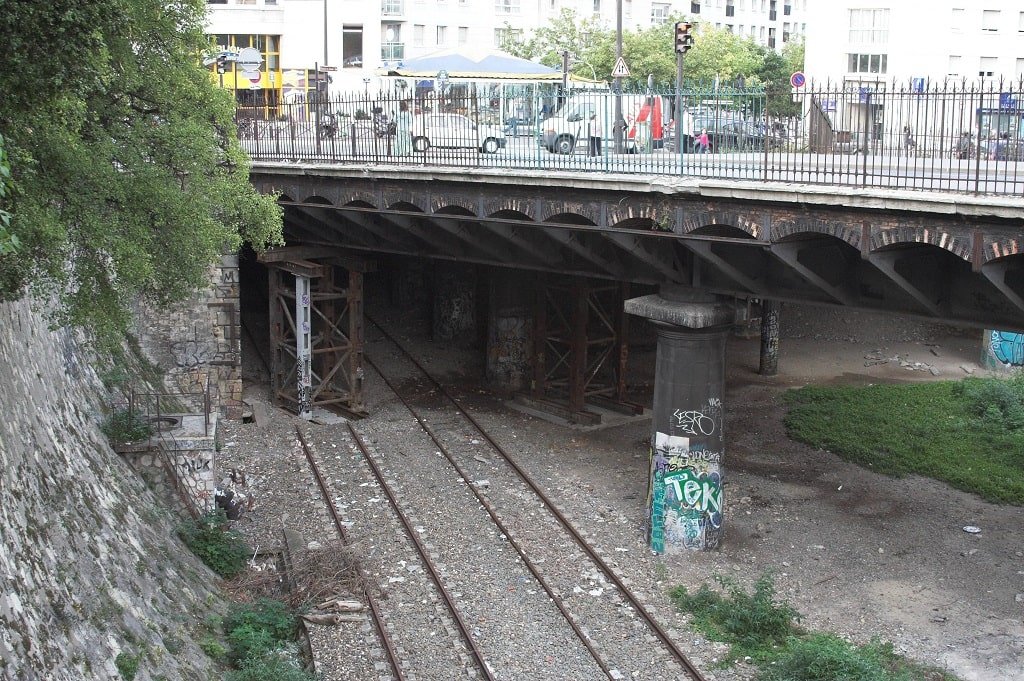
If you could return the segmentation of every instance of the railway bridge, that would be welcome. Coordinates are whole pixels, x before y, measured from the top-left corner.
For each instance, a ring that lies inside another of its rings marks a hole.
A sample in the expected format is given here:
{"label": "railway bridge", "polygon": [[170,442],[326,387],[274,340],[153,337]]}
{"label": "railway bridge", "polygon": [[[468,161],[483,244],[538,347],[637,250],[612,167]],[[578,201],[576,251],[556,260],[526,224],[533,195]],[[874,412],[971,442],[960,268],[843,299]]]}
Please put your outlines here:
{"label": "railway bridge", "polygon": [[652,419],[648,541],[656,551],[717,547],[722,531],[723,399],[726,337],[738,318],[755,306],[761,319],[763,373],[774,373],[777,365],[779,301],[790,301],[912,316],[991,330],[1006,343],[1008,363],[1019,362],[1024,322],[1024,210],[1019,197],[655,175],[599,173],[515,168],[326,163],[261,160],[254,164],[250,177],[259,190],[277,194],[285,215],[286,246],[261,256],[269,271],[272,371],[275,395],[281,404],[307,416],[315,406],[339,406],[357,414],[361,411],[363,274],[385,268],[392,292],[400,297],[428,284],[433,297],[435,339],[469,345],[486,325],[488,379],[533,405],[581,423],[600,419],[593,407],[638,412],[625,398],[629,315],[653,320],[659,333]]}

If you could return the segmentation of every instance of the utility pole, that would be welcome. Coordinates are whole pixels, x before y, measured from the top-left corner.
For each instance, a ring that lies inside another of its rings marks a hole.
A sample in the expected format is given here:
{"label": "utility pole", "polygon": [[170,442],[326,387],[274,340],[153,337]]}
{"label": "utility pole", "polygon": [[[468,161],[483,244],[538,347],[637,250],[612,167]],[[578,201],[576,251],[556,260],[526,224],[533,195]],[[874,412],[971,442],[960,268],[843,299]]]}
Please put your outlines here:
{"label": "utility pole", "polygon": [[[613,83],[615,95],[614,138],[614,147],[616,153],[623,153],[622,111],[621,88],[621,77],[615,76]],[[616,64],[622,57],[622,0],[616,0]]]}

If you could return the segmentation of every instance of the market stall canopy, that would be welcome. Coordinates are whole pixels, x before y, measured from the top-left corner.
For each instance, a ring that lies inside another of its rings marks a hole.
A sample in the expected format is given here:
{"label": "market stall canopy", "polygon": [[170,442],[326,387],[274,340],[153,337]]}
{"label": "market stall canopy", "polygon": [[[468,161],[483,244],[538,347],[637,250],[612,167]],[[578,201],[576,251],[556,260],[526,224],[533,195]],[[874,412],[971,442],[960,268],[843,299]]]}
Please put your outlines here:
{"label": "market stall canopy", "polygon": [[513,80],[534,82],[539,81],[559,81],[563,78],[561,70],[543,65],[496,50],[443,50],[400,62],[397,66],[390,67],[382,71],[381,75],[429,79],[435,78],[439,72],[445,71],[449,80]]}

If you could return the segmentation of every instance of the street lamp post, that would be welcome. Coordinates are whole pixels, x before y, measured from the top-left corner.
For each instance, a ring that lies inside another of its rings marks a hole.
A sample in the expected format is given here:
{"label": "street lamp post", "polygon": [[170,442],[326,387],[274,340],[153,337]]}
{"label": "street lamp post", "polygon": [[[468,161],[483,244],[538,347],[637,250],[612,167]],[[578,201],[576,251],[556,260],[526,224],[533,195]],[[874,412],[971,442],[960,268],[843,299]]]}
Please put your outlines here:
{"label": "street lamp post", "polygon": [[[622,118],[621,83],[621,77],[617,76],[614,78],[615,104],[614,129],[614,145],[616,153],[622,153],[623,149],[623,133],[621,124]],[[616,65],[622,57],[622,0],[616,0]]]}

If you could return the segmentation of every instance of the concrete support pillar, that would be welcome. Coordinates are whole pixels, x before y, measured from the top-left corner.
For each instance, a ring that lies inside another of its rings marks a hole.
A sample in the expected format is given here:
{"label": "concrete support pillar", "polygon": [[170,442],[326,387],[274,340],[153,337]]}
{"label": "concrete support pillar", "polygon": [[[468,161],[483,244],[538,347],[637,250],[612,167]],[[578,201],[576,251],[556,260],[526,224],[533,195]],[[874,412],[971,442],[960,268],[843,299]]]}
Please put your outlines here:
{"label": "concrete support pillar", "polygon": [[462,348],[474,347],[477,340],[477,277],[475,268],[445,264],[439,264],[435,270],[435,279],[432,324],[433,338],[437,341],[449,343]]}
{"label": "concrete support pillar", "polygon": [[1009,331],[985,330],[983,339],[981,363],[984,368],[994,371],[1002,371],[1007,372],[1019,369],[1024,366],[1024,334]]}
{"label": "concrete support pillar", "polygon": [[778,372],[779,334],[779,326],[780,304],[777,300],[761,300],[762,309],[760,330],[760,355],[759,374],[767,376],[775,376]]}
{"label": "concrete support pillar", "polygon": [[531,355],[533,346],[532,329],[532,291],[522,283],[522,273],[509,270],[499,270],[490,279],[489,293],[486,374],[488,382],[494,387],[508,391],[520,391],[529,385],[531,373]]}
{"label": "concrete support pillar", "polygon": [[408,258],[402,258],[395,261],[389,277],[389,291],[391,304],[395,307],[402,309],[409,309],[427,300],[426,290],[427,290],[425,269],[423,260]]}
{"label": "concrete support pillar", "polygon": [[719,546],[724,530],[724,502],[723,495],[725,346],[734,318],[734,307],[731,299],[685,289],[665,288],[661,293],[625,301],[626,312],[652,320],[658,331],[648,495],[648,544],[654,552],[676,552],[684,549],[709,550]]}

